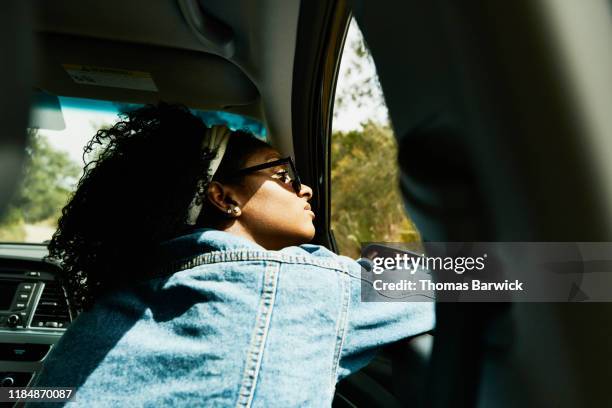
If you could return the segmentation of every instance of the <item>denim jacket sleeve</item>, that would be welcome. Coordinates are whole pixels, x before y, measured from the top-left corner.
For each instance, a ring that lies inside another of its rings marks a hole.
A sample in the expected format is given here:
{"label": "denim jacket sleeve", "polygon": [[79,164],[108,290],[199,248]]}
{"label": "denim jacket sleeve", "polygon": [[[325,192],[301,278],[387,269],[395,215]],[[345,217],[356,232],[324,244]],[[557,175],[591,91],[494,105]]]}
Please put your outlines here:
{"label": "denim jacket sleeve", "polygon": [[362,302],[361,297],[361,265],[349,257],[337,255],[325,248],[317,245],[306,244],[299,246],[315,257],[332,258],[346,265],[349,278],[349,293],[345,324],[341,340],[342,344],[337,372],[337,382],[365,366],[375,357],[377,352],[381,347],[399,340],[431,331],[435,324],[435,304],[431,299],[425,298],[402,302]]}
{"label": "denim jacket sleeve", "polygon": [[434,302],[424,298],[416,301],[394,302],[362,302],[361,297],[361,266],[355,261],[349,258],[340,256],[342,260],[348,264],[350,280],[350,298],[348,307],[347,328],[340,357],[338,372],[338,381],[366,366],[375,356],[380,347],[396,341],[430,331],[434,328],[435,322]]}

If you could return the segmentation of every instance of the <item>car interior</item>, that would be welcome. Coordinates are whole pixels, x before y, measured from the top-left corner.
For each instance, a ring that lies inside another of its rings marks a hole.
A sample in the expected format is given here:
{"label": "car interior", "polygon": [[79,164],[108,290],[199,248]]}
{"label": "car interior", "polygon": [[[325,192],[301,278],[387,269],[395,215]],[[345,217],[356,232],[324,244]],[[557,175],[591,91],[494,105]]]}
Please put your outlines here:
{"label": "car interior", "polygon": [[[322,177],[328,169],[327,146],[322,133],[329,132],[335,77],[350,14],[346,3],[309,4],[297,1],[233,2],[188,0],[151,2],[142,1],[85,3],[69,0],[54,2],[35,1],[14,10],[29,20],[18,28],[24,33],[23,47],[29,46],[34,60],[30,82],[19,91],[26,94],[25,112],[32,112],[30,122],[45,128],[60,129],[64,126],[58,98],[78,98],[138,105],[162,101],[182,103],[192,109],[239,114],[263,123],[270,142],[281,151],[294,157],[304,180],[315,189],[316,202],[312,205],[320,211],[317,242],[332,245],[327,217],[322,215],[329,208],[329,177]],[[3,386],[27,386],[44,363],[44,357],[75,316],[55,278],[59,266],[41,260],[47,254],[44,244],[0,244],[0,267],[5,311],[0,318],[1,341],[6,350],[0,360],[0,378]],[[379,366],[385,370],[389,362],[381,359]],[[16,129],[21,124],[14,119]],[[351,401],[346,395],[341,401]]]}
{"label": "car interior", "polygon": [[[609,1],[518,0],[510,2],[432,0],[427,2],[405,1],[193,0],[9,1],[0,17],[0,44],[10,57],[1,65],[0,91],[5,132],[0,137],[0,214],[19,181],[29,114],[35,107],[33,95],[82,98],[136,104],[176,101],[194,109],[240,114],[263,123],[270,142],[283,153],[294,157],[303,181],[313,188],[317,235],[314,243],[337,249],[330,226],[330,143],[333,102],[341,54],[350,19],[355,18],[373,55],[399,146],[398,158],[404,203],[426,241],[610,241],[612,229],[612,139],[610,76],[612,69],[612,14]],[[603,406],[607,402],[612,354],[612,309],[608,303],[571,304],[567,303],[437,303],[435,336],[422,336],[389,346],[369,366],[338,384],[334,407]],[[45,356],[76,316],[55,277],[60,266],[44,261],[45,244],[0,243],[0,386],[27,386],[41,369]]]}
{"label": "car interior", "polygon": [[[399,144],[398,160],[402,171],[401,187],[409,211],[426,241],[511,242],[611,241],[612,170],[609,158],[612,149],[609,88],[612,58],[608,43],[612,37],[611,2],[534,1],[530,0],[506,2],[468,1],[397,2],[384,0],[378,2],[354,1],[351,7],[373,55]],[[425,406],[496,406],[579,407],[607,405],[612,311],[609,303],[437,303],[436,330],[425,394]],[[602,273],[602,286],[611,283],[608,275]],[[391,40],[401,38],[401,49]]]}

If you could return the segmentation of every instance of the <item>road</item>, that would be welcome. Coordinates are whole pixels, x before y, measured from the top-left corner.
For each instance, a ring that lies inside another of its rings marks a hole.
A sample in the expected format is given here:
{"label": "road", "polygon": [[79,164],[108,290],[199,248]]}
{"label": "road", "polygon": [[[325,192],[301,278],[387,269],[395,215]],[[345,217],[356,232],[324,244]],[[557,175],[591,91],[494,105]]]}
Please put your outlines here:
{"label": "road", "polygon": [[33,224],[27,224],[24,226],[25,232],[25,242],[41,243],[46,240],[50,240],[56,228],[45,225]]}

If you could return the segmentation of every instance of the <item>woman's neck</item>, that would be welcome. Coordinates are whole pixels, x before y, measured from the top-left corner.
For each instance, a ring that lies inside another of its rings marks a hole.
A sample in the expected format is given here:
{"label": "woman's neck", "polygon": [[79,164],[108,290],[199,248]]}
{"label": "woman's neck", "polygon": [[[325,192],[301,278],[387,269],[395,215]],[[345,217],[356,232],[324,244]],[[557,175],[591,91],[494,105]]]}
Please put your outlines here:
{"label": "woman's neck", "polygon": [[266,247],[256,240],[253,236],[241,223],[237,222],[233,222],[224,228],[220,228],[220,230],[249,240],[258,244],[262,246]]}

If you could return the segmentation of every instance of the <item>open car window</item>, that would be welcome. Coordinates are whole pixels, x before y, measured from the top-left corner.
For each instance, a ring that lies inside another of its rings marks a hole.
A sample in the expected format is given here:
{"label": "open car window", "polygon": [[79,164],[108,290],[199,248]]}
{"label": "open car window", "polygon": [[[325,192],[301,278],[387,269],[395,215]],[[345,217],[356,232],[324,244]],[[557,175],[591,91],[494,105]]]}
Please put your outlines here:
{"label": "open car window", "polygon": [[373,60],[363,39],[357,23],[353,20],[350,24],[344,47],[337,84],[332,125],[331,152],[331,227],[340,253],[355,258],[359,258],[362,242],[420,242],[420,235],[404,209],[398,185],[397,146]]}

